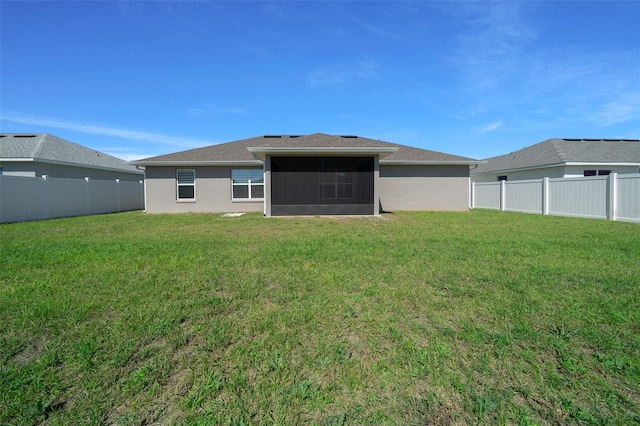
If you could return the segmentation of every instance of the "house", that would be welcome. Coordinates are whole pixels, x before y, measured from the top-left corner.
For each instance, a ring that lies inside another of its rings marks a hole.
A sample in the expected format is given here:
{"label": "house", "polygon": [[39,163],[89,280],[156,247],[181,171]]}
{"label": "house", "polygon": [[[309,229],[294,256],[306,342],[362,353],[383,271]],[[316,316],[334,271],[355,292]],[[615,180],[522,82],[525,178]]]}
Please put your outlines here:
{"label": "house", "polygon": [[144,175],[143,171],[125,161],[46,133],[16,134],[1,133],[0,138],[0,174],[10,176],[68,178],[83,179],[87,177],[96,180],[105,180],[140,181]]}
{"label": "house", "polygon": [[151,213],[199,212],[233,212],[262,211],[265,216],[308,215],[378,215],[381,211],[404,210],[467,210],[469,206],[469,167],[480,163],[473,159],[355,136],[336,136],[317,133],[303,136],[287,135],[267,135],[134,161],[132,164],[145,167],[145,209]]}
{"label": "house", "polygon": [[606,175],[613,173],[640,173],[640,140],[620,139],[563,139],[553,138],[508,154],[486,159],[486,163],[471,170],[471,177],[473,182],[490,182],[504,180],[518,180],[537,179],[546,177],[555,178]]}

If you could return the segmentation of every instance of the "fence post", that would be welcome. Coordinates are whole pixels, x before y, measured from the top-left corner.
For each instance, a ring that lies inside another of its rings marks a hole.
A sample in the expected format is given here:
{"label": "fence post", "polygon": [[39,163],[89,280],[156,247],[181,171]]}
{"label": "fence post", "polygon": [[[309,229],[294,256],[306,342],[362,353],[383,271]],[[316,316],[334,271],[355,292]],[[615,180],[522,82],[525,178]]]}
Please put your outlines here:
{"label": "fence post", "polygon": [[116,181],[117,203],[117,211],[120,212],[121,212],[120,192],[120,180],[121,179],[117,178],[114,180]]}
{"label": "fence post", "polygon": [[505,211],[506,205],[506,181],[502,180],[501,182],[500,180],[500,209],[501,211]]}
{"label": "fence post", "polygon": [[549,213],[549,179],[548,177],[544,177],[542,183],[542,214],[544,215],[548,215]]}
{"label": "fence post", "polygon": [[50,205],[49,184],[48,180],[49,176],[47,175],[42,175],[42,178],[44,182],[45,188],[45,194],[44,209],[45,219],[48,219],[50,216]]}
{"label": "fence post", "polygon": [[91,213],[91,208],[90,210],[91,205],[90,198],[90,177],[85,177],[86,187],[86,207],[87,215],[90,215]]}
{"label": "fence post", "polygon": [[607,219],[615,221],[616,219],[616,201],[617,195],[616,193],[617,189],[616,187],[617,173],[611,173],[607,178]]}
{"label": "fence post", "polygon": [[[139,181],[139,182],[141,186],[141,204],[144,211],[146,212],[146,179],[142,180]],[[146,171],[145,173],[145,178],[146,176]]]}
{"label": "fence post", "polygon": [[471,182],[471,186],[470,203],[470,207],[472,210],[475,206],[475,182]]}

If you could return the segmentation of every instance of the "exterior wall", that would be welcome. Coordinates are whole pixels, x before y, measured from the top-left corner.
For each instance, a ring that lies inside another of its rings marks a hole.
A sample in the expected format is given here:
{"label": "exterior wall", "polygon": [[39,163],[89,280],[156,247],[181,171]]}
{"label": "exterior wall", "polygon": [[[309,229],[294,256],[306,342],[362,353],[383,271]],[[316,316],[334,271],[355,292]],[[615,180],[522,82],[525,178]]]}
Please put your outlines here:
{"label": "exterior wall", "polygon": [[[234,212],[263,211],[264,201],[231,201],[231,167],[147,167],[145,179],[146,203],[145,209],[149,213],[212,212]],[[467,210],[469,206],[469,166],[408,166],[380,165],[376,190],[379,198],[379,205],[384,211],[403,210]],[[196,190],[195,201],[178,201],[176,195],[176,169],[194,169],[196,177]],[[267,166],[265,181],[265,192],[270,188],[270,171]],[[267,205],[267,216],[270,213]]]}
{"label": "exterior wall", "polygon": [[379,174],[378,189],[380,205],[383,211],[404,210],[469,210],[469,166],[465,165],[451,166],[441,166],[419,165],[414,166],[398,165],[387,165],[381,164]]}
{"label": "exterior wall", "polygon": [[540,179],[545,177],[556,178],[584,177],[584,170],[611,170],[611,173],[626,174],[640,172],[639,166],[619,166],[596,164],[590,165],[575,165],[551,167],[516,171],[471,175],[471,180],[478,183],[483,182],[498,182],[498,176],[507,176],[507,181],[523,180]]}
{"label": "exterior wall", "polygon": [[104,170],[85,167],[53,164],[34,162],[10,162],[6,161],[0,163],[4,175],[12,176],[41,177],[45,175],[56,178],[84,179],[86,177],[96,180],[112,180],[119,179],[122,181],[139,181],[143,179],[144,173],[133,173],[125,171],[120,171]]}
{"label": "exterior wall", "polygon": [[[544,177],[556,178],[560,178],[564,177],[564,166],[560,166],[556,167],[553,167],[506,172],[492,173],[477,175],[472,174],[470,179],[474,182],[498,182],[498,176],[507,176],[507,181],[520,180],[540,179]],[[582,169],[580,172],[580,176],[582,176]]]}
{"label": "exterior wall", "polygon": [[[196,167],[182,166],[180,167],[147,167],[145,178],[146,203],[145,210],[149,213],[211,212],[217,213],[236,212],[263,211],[264,201],[232,201],[231,184],[231,167]],[[195,201],[177,200],[176,169],[195,169]]]}
{"label": "exterior wall", "polygon": [[32,162],[6,162],[0,161],[0,166],[2,169],[2,175],[9,176],[34,177],[36,177],[35,164]]}
{"label": "exterior wall", "polygon": [[563,177],[584,177],[584,170],[611,170],[611,173],[626,174],[640,173],[640,169],[639,166],[624,166],[602,165],[572,165],[568,166],[565,166],[565,173]]}

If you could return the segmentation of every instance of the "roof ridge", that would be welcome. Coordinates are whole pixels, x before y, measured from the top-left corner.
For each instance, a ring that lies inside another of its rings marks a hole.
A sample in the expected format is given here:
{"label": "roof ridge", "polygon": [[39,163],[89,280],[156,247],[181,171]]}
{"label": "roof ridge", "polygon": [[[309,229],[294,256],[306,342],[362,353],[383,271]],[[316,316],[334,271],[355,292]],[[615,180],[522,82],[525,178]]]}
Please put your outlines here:
{"label": "roof ridge", "polygon": [[563,146],[559,143],[560,139],[551,139],[550,141],[552,146],[554,149],[559,158],[562,162],[566,162],[567,161],[567,157]]}
{"label": "roof ridge", "polygon": [[50,134],[46,133],[40,133],[42,134],[38,134],[38,142],[32,157],[35,158],[39,158],[47,143],[49,138]]}

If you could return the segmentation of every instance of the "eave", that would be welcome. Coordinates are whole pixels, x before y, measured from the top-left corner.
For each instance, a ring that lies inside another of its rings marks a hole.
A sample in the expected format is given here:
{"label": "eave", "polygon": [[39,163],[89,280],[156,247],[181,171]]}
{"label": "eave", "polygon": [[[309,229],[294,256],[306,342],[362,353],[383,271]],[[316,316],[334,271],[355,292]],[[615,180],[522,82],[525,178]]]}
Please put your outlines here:
{"label": "eave", "polygon": [[36,158],[0,158],[0,163],[34,163],[58,165],[62,166],[73,167],[79,167],[89,169],[109,171],[127,173],[143,175],[142,171],[136,170],[130,170],[122,168],[118,168],[94,165],[89,164],[68,162],[56,160],[52,160]]}
{"label": "eave", "polygon": [[203,167],[208,166],[225,167],[223,166],[231,167],[254,166],[262,166],[264,161],[256,160],[230,161],[203,161],[199,160],[193,161],[184,160],[180,161],[147,161],[141,160],[139,161],[133,161],[129,163],[138,166],[167,167]]}
{"label": "eave", "polygon": [[526,166],[514,168],[495,169],[491,170],[472,173],[473,175],[494,174],[514,172],[529,170],[535,170],[547,168],[571,166],[640,166],[640,162],[562,162],[558,163],[554,163],[542,165],[530,166]]}
{"label": "eave", "polygon": [[418,160],[414,161],[404,160],[381,160],[380,163],[382,165],[399,165],[403,166],[422,165],[473,165],[484,164],[488,162],[485,160]]}
{"label": "eave", "polygon": [[568,166],[596,166],[594,165],[601,166],[640,166],[640,161],[638,162],[566,162],[565,165]]}
{"label": "eave", "polygon": [[267,155],[292,156],[296,156],[300,155],[307,156],[337,156],[356,155],[360,156],[365,155],[373,155],[382,158],[393,153],[397,152],[399,148],[395,147],[266,147],[263,146],[259,147],[247,147],[248,151],[258,158],[264,161]]}

